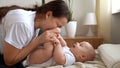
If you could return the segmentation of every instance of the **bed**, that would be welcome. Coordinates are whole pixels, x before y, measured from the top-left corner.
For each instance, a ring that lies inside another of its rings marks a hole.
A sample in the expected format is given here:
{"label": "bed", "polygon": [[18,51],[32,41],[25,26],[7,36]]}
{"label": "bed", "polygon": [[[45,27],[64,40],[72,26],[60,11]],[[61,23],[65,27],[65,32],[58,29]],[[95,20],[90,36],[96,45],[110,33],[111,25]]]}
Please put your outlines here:
{"label": "bed", "polygon": [[[96,50],[96,56],[94,60],[95,61],[87,61],[83,63],[81,62],[76,62],[75,64],[65,67],[64,67],[61,65],[51,66],[46,68],[120,68],[120,53],[119,55],[120,49],[120,44],[103,44],[99,46]],[[0,0],[0,7],[8,6],[15,5],[21,6],[26,8],[27,7],[32,8],[36,5],[39,5],[37,6],[41,5],[41,4],[40,0],[17,0],[19,1],[13,0]],[[25,67],[28,68],[39,68],[41,67]],[[26,61],[25,61],[22,63],[26,66]],[[29,3],[26,2],[30,1],[29,2]]]}
{"label": "bed", "polygon": [[[96,51],[96,56],[94,61],[88,61],[84,63],[80,62],[76,62],[75,64],[65,67],[61,65],[51,66],[46,68],[107,68],[101,59],[99,55],[97,49]],[[28,68],[41,68],[39,67],[32,66],[30,67],[25,67]]]}
{"label": "bed", "polygon": [[[94,60],[95,61],[87,61],[83,63],[81,62],[76,62],[75,64],[65,67],[61,65],[59,65],[47,67],[45,68],[120,68],[120,53],[119,55],[120,49],[120,44],[104,44],[100,45],[95,51],[96,51],[96,56]],[[32,66],[30,67],[25,67],[28,68],[41,68],[39,67]]]}

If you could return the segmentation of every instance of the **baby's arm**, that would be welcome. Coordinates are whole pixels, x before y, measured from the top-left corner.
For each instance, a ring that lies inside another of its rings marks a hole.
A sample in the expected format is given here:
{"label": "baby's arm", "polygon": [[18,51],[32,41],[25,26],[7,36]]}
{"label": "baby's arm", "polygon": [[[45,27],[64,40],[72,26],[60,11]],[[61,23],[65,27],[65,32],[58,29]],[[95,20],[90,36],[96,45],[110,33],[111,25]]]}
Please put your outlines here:
{"label": "baby's arm", "polygon": [[30,65],[31,64],[40,64],[48,60],[52,57],[53,51],[53,44],[50,42],[48,42],[44,44],[43,47],[44,48],[39,48],[35,50],[35,51],[31,53],[28,59]]}
{"label": "baby's arm", "polygon": [[54,44],[54,50],[53,57],[56,62],[56,63],[61,65],[65,64],[66,60],[65,56],[62,50],[62,47],[59,40],[57,38]]}
{"label": "baby's arm", "polygon": [[58,38],[59,40],[61,45],[64,46],[68,45],[67,44],[66,42],[60,34],[59,33]]}

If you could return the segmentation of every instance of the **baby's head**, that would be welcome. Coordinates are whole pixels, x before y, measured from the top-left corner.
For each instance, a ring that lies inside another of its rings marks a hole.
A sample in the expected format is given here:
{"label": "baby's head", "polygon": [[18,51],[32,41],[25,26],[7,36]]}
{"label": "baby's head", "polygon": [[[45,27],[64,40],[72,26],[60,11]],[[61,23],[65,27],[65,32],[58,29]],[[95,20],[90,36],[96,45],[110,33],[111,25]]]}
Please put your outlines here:
{"label": "baby's head", "polygon": [[84,41],[84,42],[74,44],[73,47],[70,47],[71,52],[72,52],[75,57],[76,61],[84,62],[85,61],[90,61],[94,60],[95,56],[95,51],[91,44],[87,42]]}

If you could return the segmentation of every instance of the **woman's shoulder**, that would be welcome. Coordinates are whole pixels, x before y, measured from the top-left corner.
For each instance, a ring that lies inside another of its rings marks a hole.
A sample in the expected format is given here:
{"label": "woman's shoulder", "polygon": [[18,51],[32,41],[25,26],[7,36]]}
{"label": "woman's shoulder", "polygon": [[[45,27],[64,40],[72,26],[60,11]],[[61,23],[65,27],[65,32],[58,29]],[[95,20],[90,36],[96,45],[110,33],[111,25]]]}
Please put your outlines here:
{"label": "woman's shoulder", "polygon": [[13,9],[15,10],[11,10],[6,14],[9,15],[27,15],[33,13],[35,13],[35,11],[29,11],[31,10],[27,11],[29,10],[19,9]]}
{"label": "woman's shoulder", "polygon": [[16,10],[11,10],[6,14],[4,18],[5,18],[6,21],[17,22],[22,22],[25,21],[23,22],[28,21],[26,22],[31,21],[31,18],[34,18],[35,12],[32,11],[28,11],[23,9],[14,9]]}
{"label": "woman's shoulder", "polygon": [[1,23],[4,23],[4,26],[9,26],[13,24],[16,24],[16,26],[20,24],[22,25],[26,25],[26,27],[30,27],[34,25],[33,21],[31,20],[35,17],[33,16],[31,16],[30,13],[28,14],[27,15],[27,11],[22,9],[17,9],[9,11],[7,15],[3,18],[5,20]]}

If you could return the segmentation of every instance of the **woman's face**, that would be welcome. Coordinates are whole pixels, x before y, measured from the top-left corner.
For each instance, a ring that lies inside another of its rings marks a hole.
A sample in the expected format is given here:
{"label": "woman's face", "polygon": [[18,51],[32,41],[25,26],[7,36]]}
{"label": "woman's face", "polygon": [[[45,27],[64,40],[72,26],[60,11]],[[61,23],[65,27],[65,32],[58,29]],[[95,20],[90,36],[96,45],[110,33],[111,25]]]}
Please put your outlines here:
{"label": "woman's face", "polygon": [[40,28],[44,31],[58,27],[61,28],[63,26],[67,23],[67,18],[64,17],[58,18],[51,16],[49,16],[49,17],[45,19],[45,22],[44,20],[42,27]]}

